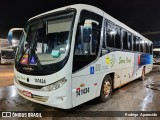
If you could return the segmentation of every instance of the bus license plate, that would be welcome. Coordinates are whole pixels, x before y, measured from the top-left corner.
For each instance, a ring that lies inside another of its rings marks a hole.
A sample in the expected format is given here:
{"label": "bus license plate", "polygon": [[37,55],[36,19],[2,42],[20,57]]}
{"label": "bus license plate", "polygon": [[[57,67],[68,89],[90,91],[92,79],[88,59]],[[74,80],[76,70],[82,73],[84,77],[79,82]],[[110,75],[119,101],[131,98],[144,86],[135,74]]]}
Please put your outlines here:
{"label": "bus license plate", "polygon": [[23,94],[26,96],[31,98],[32,97],[32,93],[27,91],[23,91]]}

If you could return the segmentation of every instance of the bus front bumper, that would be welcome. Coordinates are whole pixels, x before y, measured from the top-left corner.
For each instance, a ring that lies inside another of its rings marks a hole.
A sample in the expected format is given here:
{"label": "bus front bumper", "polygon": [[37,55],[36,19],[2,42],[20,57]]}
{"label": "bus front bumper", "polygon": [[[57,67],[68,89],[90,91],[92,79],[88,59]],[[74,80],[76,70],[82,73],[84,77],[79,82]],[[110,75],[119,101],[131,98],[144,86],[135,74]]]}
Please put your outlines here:
{"label": "bus front bumper", "polygon": [[67,82],[61,87],[55,90],[51,91],[47,92],[49,91],[34,90],[23,86],[16,82],[18,81],[14,80],[15,87],[17,91],[20,95],[26,99],[27,99],[34,102],[50,106],[63,109],[68,109],[72,108],[71,95],[71,89],[70,91],[71,87],[68,85],[70,85],[69,81]]}

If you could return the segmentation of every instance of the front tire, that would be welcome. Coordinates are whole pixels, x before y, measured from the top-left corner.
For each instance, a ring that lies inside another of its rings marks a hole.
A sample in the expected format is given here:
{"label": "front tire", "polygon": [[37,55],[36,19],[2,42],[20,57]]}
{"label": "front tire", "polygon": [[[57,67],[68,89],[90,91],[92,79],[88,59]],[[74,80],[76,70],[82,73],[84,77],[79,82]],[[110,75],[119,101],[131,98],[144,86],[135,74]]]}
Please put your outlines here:
{"label": "front tire", "polygon": [[105,102],[111,97],[112,89],[112,80],[110,76],[108,75],[106,75],[102,83],[101,90],[100,94],[99,101],[104,103]]}

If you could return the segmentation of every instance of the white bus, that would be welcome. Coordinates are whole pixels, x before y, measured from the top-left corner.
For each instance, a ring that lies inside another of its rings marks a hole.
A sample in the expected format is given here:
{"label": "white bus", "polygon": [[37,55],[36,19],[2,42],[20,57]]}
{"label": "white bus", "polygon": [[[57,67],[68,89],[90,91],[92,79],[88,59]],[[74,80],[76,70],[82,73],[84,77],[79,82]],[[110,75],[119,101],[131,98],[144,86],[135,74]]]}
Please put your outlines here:
{"label": "white bus", "polygon": [[153,51],[153,64],[160,64],[160,48],[154,48]]}
{"label": "white bus", "polygon": [[122,23],[112,17],[103,11],[93,6],[81,4],[77,4],[65,7],[64,7],[41,14],[29,19],[25,27],[25,33],[22,37],[19,44],[15,60],[14,77],[14,83],[19,94],[29,100],[42,104],[64,109],[69,109],[95,98],[99,98],[100,101],[105,102],[110,98],[113,89],[117,88],[140,77],[144,80],[144,75],[152,70],[152,42]]}

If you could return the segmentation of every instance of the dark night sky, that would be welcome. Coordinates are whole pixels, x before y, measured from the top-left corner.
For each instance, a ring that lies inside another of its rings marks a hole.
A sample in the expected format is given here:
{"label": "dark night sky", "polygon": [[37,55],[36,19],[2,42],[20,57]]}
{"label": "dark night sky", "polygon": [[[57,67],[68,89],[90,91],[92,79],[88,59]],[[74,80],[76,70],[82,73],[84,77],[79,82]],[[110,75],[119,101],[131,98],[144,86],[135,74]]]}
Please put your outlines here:
{"label": "dark night sky", "polygon": [[[26,22],[29,18],[41,13],[44,12],[60,7],[61,7],[72,4],[81,3],[93,5],[103,10],[115,18],[124,23],[135,30],[141,33],[148,32],[156,31],[160,31],[160,1],[158,0],[93,0],[43,0],[1,0],[0,3],[0,38],[6,37],[9,29],[15,27],[24,27],[24,26]],[[160,35],[158,37],[160,40]],[[150,37],[152,36],[147,36]],[[151,38],[154,39],[156,38]]]}

